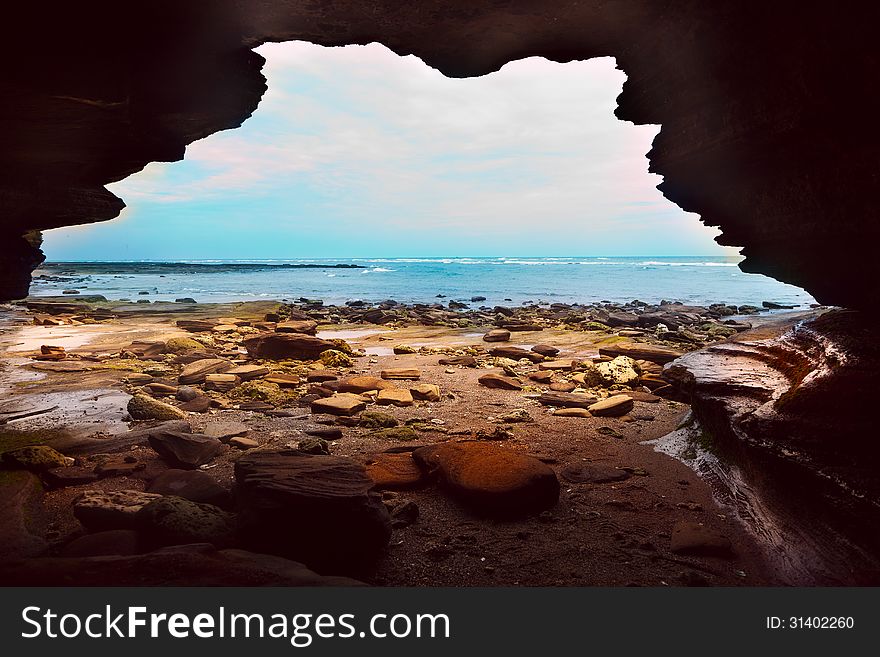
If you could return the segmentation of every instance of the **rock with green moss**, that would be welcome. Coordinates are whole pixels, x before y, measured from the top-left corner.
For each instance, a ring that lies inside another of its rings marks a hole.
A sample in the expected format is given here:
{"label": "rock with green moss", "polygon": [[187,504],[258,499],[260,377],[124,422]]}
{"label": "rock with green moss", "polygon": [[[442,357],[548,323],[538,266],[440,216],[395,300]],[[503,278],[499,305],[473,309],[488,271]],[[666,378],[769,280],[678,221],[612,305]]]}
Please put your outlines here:
{"label": "rock with green moss", "polygon": [[320,360],[326,367],[352,367],[354,363],[351,357],[343,352],[335,349],[331,349],[322,352],[320,355]]}
{"label": "rock with green moss", "polygon": [[390,415],[379,411],[366,411],[361,414],[358,425],[362,427],[374,429],[383,428],[391,428],[396,427],[399,423],[397,419]]}
{"label": "rock with green moss", "polygon": [[49,446],[43,445],[31,445],[2,453],[2,462],[5,467],[11,469],[23,469],[36,472],[40,472],[55,468],[73,465],[73,459],[65,456]]}
{"label": "rock with green moss", "polygon": [[326,455],[330,455],[330,445],[328,441],[322,438],[310,437],[299,441],[297,448],[298,450],[309,454]]}
{"label": "rock with green moss", "polygon": [[354,354],[352,347],[344,340],[340,338],[335,338],[328,341],[335,345],[335,350],[340,351],[345,354],[350,355]]}
{"label": "rock with green moss", "polygon": [[398,427],[378,429],[367,434],[367,438],[392,441],[411,441],[419,438],[419,434],[410,426],[398,426]]}
{"label": "rock with green moss", "polygon": [[392,349],[394,354],[399,355],[414,354],[418,351],[413,347],[408,345],[401,344],[395,345]]}
{"label": "rock with green moss", "polygon": [[170,338],[166,343],[166,351],[173,353],[178,353],[195,350],[200,350],[204,348],[204,345],[200,342],[188,337],[178,337],[174,338]]}
{"label": "rock with green moss", "polygon": [[228,395],[232,399],[256,401],[261,401],[269,403],[277,407],[282,407],[291,404],[296,398],[287,393],[277,384],[259,380],[251,380],[243,383],[239,386],[231,391]]}
{"label": "rock with green moss", "polygon": [[187,419],[187,413],[179,408],[152,398],[144,394],[139,393],[134,395],[128,404],[127,408],[131,417],[136,420],[172,420]]}

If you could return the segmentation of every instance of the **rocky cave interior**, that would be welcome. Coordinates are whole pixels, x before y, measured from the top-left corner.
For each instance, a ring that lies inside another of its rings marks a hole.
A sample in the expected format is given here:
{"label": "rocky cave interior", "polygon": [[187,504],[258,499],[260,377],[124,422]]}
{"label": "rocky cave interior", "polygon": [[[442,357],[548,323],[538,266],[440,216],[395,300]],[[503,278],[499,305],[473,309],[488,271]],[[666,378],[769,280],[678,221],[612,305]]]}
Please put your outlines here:
{"label": "rocky cave interior", "polygon": [[104,186],[133,174],[149,163],[181,160],[189,142],[238,126],[253,113],[266,89],[261,57],[251,50],[263,43],[301,40],[327,46],[380,42],[399,55],[415,55],[449,77],[482,76],[522,57],[540,56],[559,63],[612,55],[628,76],[615,113],[620,120],[663,125],[648,156],[651,171],[664,177],[660,189],[667,198],[721,231],[720,244],[743,247],[743,271],[761,273],[807,289],[820,303],[849,309],[815,329],[803,349],[812,354],[830,339],[849,356],[841,363],[812,358],[817,376],[774,418],[742,430],[753,435],[795,435],[804,442],[820,444],[826,464],[847,450],[847,467],[861,462],[858,474],[849,473],[864,495],[852,522],[863,526],[877,516],[880,485],[865,464],[877,461],[870,420],[862,410],[870,401],[870,373],[877,356],[871,318],[878,306],[874,250],[880,231],[876,216],[878,149],[871,125],[880,112],[880,91],[871,83],[880,62],[874,31],[879,10],[869,4],[835,10],[821,3],[708,3],[697,0],[540,1],[536,0],[377,0],[373,2],[264,0],[98,2],[16,6],[7,23],[15,26],[0,44],[4,73],[0,111],[0,301],[26,297],[32,270],[42,262],[40,230],[114,219],[125,205]]}

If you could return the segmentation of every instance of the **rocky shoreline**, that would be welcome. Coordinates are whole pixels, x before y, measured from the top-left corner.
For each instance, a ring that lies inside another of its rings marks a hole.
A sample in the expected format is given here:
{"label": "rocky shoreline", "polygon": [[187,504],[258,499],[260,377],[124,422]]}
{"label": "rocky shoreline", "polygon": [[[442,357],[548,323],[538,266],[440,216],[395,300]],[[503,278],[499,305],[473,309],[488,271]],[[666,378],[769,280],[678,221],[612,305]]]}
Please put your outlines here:
{"label": "rocky shoreline", "polygon": [[[474,308],[437,304],[359,303],[331,307],[307,298],[292,304],[122,304],[97,300],[29,299],[18,313],[19,327],[7,335],[4,402],[0,410],[3,496],[8,505],[0,576],[4,581],[53,583],[63,576],[85,585],[107,582],[94,561],[114,554],[135,577],[140,559],[149,573],[164,559],[177,564],[185,584],[193,549],[211,552],[217,583],[239,584],[254,576],[247,568],[300,573],[304,582],[346,574],[376,585],[761,584],[775,581],[753,537],[713,500],[710,488],[685,466],[644,444],[673,430],[688,410],[682,392],[664,373],[665,363],[752,327],[739,314],[759,309],[642,303]],[[50,404],[73,391],[111,390],[122,399],[113,410],[96,412],[93,426],[71,421],[78,408]],[[71,343],[67,348],[50,340],[61,335]],[[235,558],[235,575],[221,572]]]}

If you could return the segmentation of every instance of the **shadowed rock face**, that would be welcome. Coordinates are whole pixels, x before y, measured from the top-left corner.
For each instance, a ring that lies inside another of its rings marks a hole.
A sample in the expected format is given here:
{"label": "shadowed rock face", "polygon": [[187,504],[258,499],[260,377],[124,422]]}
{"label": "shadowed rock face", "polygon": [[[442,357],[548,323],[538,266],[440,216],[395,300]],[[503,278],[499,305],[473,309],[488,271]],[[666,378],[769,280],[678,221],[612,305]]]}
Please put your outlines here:
{"label": "shadowed rock face", "polygon": [[27,231],[107,220],[118,215],[124,203],[103,187],[157,161],[180,160],[188,143],[224,129],[237,127],[254,111],[266,87],[260,71],[263,60],[249,49],[267,41],[306,40],[328,46],[379,41],[401,55],[414,54],[449,76],[482,76],[515,59],[538,54],[559,62],[612,54],[628,76],[616,113],[622,120],[663,125],[649,155],[651,170],[665,176],[660,188],[667,197],[722,231],[721,244],[744,246],[743,270],[763,273],[807,288],[820,302],[866,309],[877,304],[871,248],[880,231],[876,215],[878,148],[871,124],[880,109],[880,93],[872,80],[880,59],[873,32],[878,10],[868,3],[834,12],[822,3],[717,3],[651,0],[548,2],[541,0],[396,0],[317,2],[294,0],[221,0],[182,3],[159,0],[116,3],[100,0],[49,8],[38,4],[16,10],[21,16],[0,47],[4,83],[0,103],[0,300],[24,296],[30,270],[42,258],[33,241],[19,239]]}

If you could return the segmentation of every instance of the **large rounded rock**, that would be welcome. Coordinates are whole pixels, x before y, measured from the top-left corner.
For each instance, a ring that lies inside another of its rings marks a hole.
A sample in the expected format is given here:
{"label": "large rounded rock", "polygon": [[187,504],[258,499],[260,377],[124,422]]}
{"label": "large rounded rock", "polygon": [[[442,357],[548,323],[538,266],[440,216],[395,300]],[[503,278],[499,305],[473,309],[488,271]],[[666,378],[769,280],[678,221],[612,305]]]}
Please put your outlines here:
{"label": "large rounded rock", "polygon": [[425,474],[414,460],[411,452],[401,452],[399,453],[382,453],[376,454],[366,459],[366,470],[368,475],[374,482],[377,489],[384,490],[399,490],[420,487],[426,480]]}
{"label": "large rounded rock", "polygon": [[244,340],[244,345],[251,357],[274,360],[294,359],[299,360],[316,360],[322,352],[337,347],[334,343],[314,336],[298,333],[264,333]]}
{"label": "large rounded rock", "polygon": [[254,549],[296,558],[323,572],[353,572],[376,559],[387,544],[391,532],[389,515],[378,494],[373,491],[373,483],[362,465],[348,458],[305,454],[296,450],[260,450],[244,454],[235,464],[239,513],[240,536]]}
{"label": "large rounded rock", "polygon": [[624,385],[628,386],[635,385],[639,379],[639,373],[635,361],[631,358],[627,356],[617,356],[610,361],[597,363],[595,368],[605,385]]}
{"label": "large rounded rock", "polygon": [[144,394],[138,393],[133,396],[129,402],[127,408],[129,415],[136,420],[185,420],[187,417],[187,413],[179,408],[155,399]]}
{"label": "large rounded rock", "polygon": [[135,523],[147,543],[154,546],[179,545],[195,543],[210,543],[218,547],[229,545],[235,529],[234,516],[213,505],[194,502],[177,496],[165,496],[152,501],[142,507],[136,514]]}
{"label": "large rounded rock", "polygon": [[2,462],[5,467],[12,469],[24,469],[39,472],[72,465],[74,459],[69,459],[51,447],[44,445],[30,445],[2,453]]}
{"label": "large rounded rock", "polygon": [[165,431],[150,433],[148,440],[151,447],[167,462],[174,467],[186,469],[194,469],[212,460],[223,448],[223,443],[216,438],[200,434],[193,434]]}
{"label": "large rounded rock", "polygon": [[459,442],[423,447],[413,451],[413,457],[418,465],[431,474],[438,477],[442,484],[459,499],[479,512],[502,517],[522,516],[547,509],[558,503],[559,483],[553,470],[537,459],[512,450],[481,442]]}

